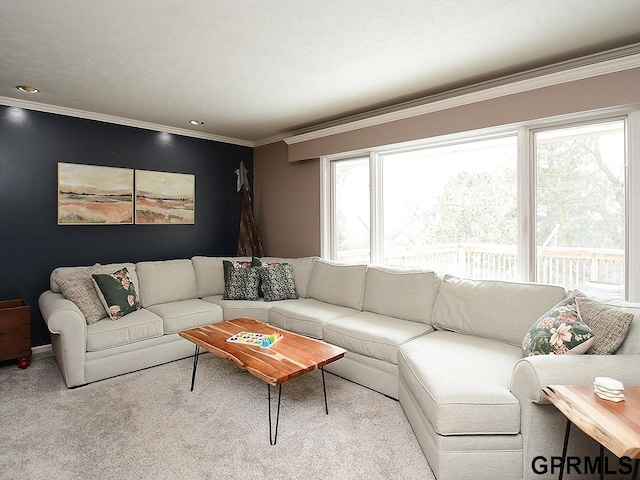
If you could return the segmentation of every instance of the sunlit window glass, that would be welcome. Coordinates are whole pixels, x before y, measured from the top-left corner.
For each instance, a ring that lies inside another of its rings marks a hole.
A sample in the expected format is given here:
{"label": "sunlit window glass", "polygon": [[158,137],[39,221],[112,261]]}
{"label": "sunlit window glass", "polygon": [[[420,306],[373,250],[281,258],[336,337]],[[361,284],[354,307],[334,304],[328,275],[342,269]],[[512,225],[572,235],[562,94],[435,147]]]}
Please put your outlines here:
{"label": "sunlit window glass", "polygon": [[534,134],[536,165],[536,263],[537,281],[564,285],[567,289],[579,289],[591,294],[619,297],[624,297],[625,271],[625,146],[623,120],[568,128],[561,128],[538,132]]}

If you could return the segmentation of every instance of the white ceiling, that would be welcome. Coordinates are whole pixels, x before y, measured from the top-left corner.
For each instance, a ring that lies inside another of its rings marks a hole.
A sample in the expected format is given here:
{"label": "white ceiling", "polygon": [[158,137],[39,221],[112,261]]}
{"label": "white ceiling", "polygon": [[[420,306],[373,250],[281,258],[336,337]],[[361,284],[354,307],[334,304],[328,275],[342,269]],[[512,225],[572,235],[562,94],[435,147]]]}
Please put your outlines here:
{"label": "white ceiling", "polygon": [[[640,0],[205,0],[195,1],[173,0],[1,0],[0,5],[0,98],[24,100],[238,139],[249,143],[293,132],[314,125],[528,69],[640,42]],[[42,92],[31,96],[15,89],[18,84],[37,86]],[[195,128],[187,122],[191,119],[203,120],[205,125]]]}

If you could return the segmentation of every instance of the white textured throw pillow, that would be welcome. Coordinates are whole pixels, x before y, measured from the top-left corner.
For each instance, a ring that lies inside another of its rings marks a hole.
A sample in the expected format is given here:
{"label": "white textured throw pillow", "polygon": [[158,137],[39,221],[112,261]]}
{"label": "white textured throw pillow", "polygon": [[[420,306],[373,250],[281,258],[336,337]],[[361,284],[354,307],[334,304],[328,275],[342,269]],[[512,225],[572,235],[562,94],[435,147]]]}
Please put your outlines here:
{"label": "white textured throw pillow", "polygon": [[97,264],[81,271],[62,277],[54,279],[63,295],[75,304],[76,304],[84,316],[87,324],[90,325],[108,316],[106,311],[98,296],[93,284],[92,275],[100,273],[100,266]]}

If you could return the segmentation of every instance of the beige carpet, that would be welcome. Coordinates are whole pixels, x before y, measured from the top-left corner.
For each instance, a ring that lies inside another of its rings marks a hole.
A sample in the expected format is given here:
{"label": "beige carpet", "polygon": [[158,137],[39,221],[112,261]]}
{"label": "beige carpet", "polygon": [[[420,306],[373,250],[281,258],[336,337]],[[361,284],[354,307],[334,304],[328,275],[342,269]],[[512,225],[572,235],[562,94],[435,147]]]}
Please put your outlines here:
{"label": "beige carpet", "polygon": [[[325,416],[320,371],[314,372],[284,384],[277,446],[268,445],[267,385],[230,363],[206,353],[200,357],[195,390],[189,393],[192,360],[186,359],[70,390],[65,387],[53,356],[35,355],[31,366],[23,372],[14,364],[0,366],[0,479],[246,479],[259,478],[290,479],[435,479],[398,402],[333,375],[326,374],[329,414]],[[272,389],[273,408],[277,391]]]}

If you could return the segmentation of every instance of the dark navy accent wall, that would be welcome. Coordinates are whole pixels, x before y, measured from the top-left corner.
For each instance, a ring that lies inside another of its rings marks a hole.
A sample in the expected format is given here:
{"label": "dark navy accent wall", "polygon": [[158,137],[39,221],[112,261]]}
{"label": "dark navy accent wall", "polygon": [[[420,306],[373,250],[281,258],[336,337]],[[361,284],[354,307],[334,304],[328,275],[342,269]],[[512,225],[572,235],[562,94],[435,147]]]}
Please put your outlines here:
{"label": "dark navy accent wall", "polygon": [[[0,106],[0,271],[0,300],[23,298],[32,306],[32,344],[36,346],[50,343],[49,335],[37,305],[38,296],[49,287],[49,274],[56,267],[181,258],[189,258],[195,255],[235,255],[242,197],[236,190],[236,170],[242,160],[252,174],[253,148],[130,127],[27,110],[21,108]],[[191,174],[196,177],[195,225],[57,225],[57,162],[74,163]]]}

